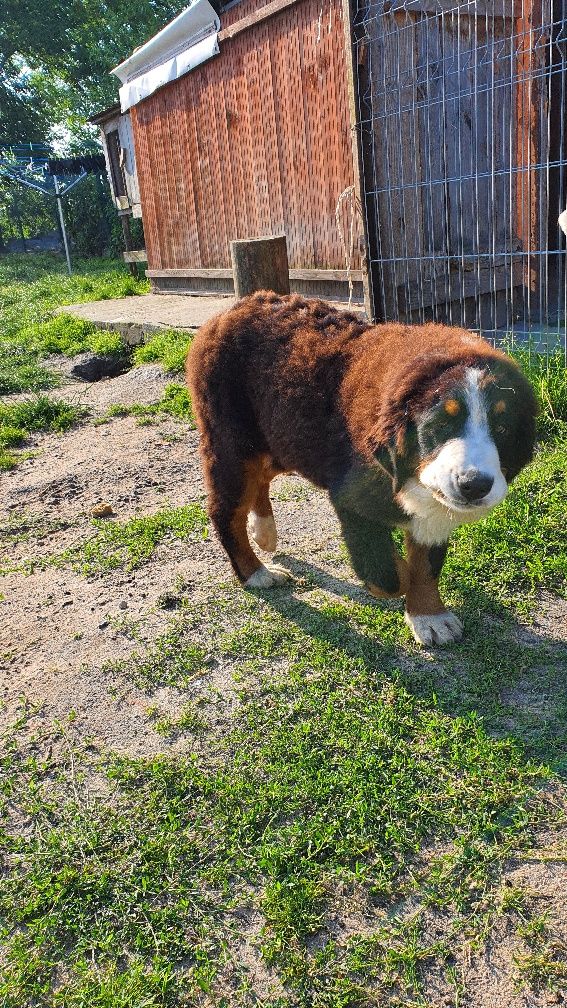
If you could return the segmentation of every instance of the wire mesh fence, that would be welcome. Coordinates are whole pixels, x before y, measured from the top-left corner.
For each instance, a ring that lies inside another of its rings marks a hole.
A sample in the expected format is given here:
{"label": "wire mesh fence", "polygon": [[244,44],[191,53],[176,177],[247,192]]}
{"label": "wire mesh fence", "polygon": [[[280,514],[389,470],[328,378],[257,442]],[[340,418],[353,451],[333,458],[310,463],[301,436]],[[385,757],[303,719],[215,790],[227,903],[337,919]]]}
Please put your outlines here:
{"label": "wire mesh fence", "polygon": [[354,21],[363,181],[372,297],[375,317],[420,322],[435,320],[480,331],[491,341],[527,345],[550,354],[559,347],[567,353],[567,291],[565,269],[565,238],[556,220],[567,205],[566,98],[567,38],[567,0],[359,0]]}

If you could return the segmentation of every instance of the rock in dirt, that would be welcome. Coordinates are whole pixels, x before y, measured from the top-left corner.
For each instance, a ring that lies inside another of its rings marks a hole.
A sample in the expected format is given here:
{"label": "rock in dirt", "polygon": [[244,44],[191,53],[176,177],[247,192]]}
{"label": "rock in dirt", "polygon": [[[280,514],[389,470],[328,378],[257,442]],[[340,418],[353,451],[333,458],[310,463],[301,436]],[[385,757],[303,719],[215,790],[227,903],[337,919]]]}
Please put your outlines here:
{"label": "rock in dirt", "polygon": [[102,354],[91,352],[86,352],[76,356],[69,370],[70,377],[89,382],[94,382],[104,378],[116,377],[129,368],[129,360],[120,354]]}
{"label": "rock in dirt", "polygon": [[100,502],[93,507],[90,512],[91,516],[97,518],[108,517],[114,514],[114,510],[111,504],[104,502]]}

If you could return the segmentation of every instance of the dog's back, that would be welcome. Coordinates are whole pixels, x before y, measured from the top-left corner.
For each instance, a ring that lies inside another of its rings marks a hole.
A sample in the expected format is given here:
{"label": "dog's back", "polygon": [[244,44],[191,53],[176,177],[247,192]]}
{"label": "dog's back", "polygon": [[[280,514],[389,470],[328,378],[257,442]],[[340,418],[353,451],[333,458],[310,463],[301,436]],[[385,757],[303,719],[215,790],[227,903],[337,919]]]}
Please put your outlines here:
{"label": "dog's back", "polygon": [[252,458],[261,452],[269,452],[280,468],[297,470],[320,486],[328,485],[332,470],[345,461],[342,457],[350,451],[344,420],[340,413],[339,388],[355,344],[370,327],[352,313],[339,312],[321,301],[307,301],[298,296],[281,296],[268,292],[260,292],[238,302],[231,310],[212,320],[197,333],[188,359],[187,378],[203,439],[233,440],[241,457]]}

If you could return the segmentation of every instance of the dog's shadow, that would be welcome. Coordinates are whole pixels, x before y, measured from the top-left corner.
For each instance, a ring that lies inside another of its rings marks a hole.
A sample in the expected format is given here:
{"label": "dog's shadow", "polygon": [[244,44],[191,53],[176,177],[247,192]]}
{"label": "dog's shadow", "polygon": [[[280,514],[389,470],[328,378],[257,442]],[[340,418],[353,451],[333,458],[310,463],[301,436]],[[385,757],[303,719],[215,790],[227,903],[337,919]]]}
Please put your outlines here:
{"label": "dog's shadow", "polygon": [[[462,613],[466,629],[463,641],[448,647],[424,650],[413,643],[402,619],[403,601],[382,602],[371,597],[363,587],[304,560],[299,561],[284,553],[275,559],[296,578],[296,588],[259,592],[267,605],[295,624],[312,639],[325,642],[364,663],[369,674],[391,675],[411,693],[423,700],[431,700],[451,716],[464,716],[473,711],[482,717],[487,732],[497,737],[513,738],[530,756],[552,762],[557,771],[567,776],[567,643],[541,632],[534,632],[479,587],[470,595]],[[358,603],[392,615],[386,622],[390,632],[382,633],[377,619],[377,632],[358,630],[347,605],[341,612],[340,603],[331,613],[311,603],[306,595],[312,588],[320,588],[342,600]]]}

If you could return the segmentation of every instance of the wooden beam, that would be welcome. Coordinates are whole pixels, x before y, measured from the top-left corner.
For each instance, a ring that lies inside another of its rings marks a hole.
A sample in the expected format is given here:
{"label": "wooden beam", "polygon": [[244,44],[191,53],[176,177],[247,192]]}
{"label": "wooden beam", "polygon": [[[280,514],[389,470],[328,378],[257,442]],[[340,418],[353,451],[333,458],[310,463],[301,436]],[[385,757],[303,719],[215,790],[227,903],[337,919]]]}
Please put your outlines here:
{"label": "wooden beam", "polygon": [[[314,281],[331,281],[348,282],[348,275],[346,270],[325,270],[307,269],[303,270],[299,269],[290,269],[289,274],[291,280]],[[351,277],[353,281],[364,281],[363,270],[351,270]]]}
{"label": "wooden beam", "polygon": [[147,270],[146,273],[148,277],[164,278],[171,277],[203,279],[232,279],[233,274],[231,269],[209,268],[171,268],[167,269]]}
{"label": "wooden beam", "polygon": [[[231,269],[219,268],[172,268],[168,269],[147,270],[146,275],[151,278],[163,278],[172,277],[202,279],[233,279],[233,273]],[[347,282],[348,275],[346,270],[289,269],[290,280],[311,281],[330,281]],[[354,282],[364,282],[364,275],[362,270],[351,270],[351,277]]]}
{"label": "wooden beam", "polygon": [[293,6],[301,0],[273,0],[271,2],[231,25],[221,30],[218,35],[219,42],[223,42],[269,18]]}
{"label": "wooden beam", "polygon": [[147,255],[146,250],[135,251],[132,250],[127,252],[123,253],[123,260],[127,263],[147,262]]}
{"label": "wooden beam", "polygon": [[451,14],[455,17],[480,17],[511,18],[518,15],[518,8],[522,6],[519,0],[469,0],[465,2],[457,0],[387,0],[384,4],[384,13],[393,13],[402,12],[407,14],[422,13],[433,15]]}

